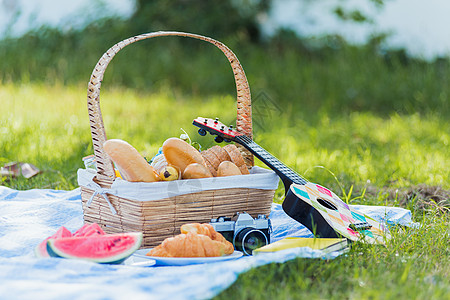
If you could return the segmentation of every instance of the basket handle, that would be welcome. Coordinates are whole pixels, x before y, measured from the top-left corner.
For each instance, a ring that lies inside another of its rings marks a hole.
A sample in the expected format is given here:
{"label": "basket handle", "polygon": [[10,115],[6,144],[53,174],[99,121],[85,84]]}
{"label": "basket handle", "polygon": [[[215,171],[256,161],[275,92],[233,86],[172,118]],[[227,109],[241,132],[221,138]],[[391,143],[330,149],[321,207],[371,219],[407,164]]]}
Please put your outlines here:
{"label": "basket handle", "polygon": [[[112,162],[103,150],[103,143],[107,140],[102,117],[99,98],[101,85],[106,68],[115,55],[126,46],[141,40],[155,37],[168,36],[177,36],[194,38],[208,42],[216,46],[225,54],[231,65],[234,75],[237,91],[237,114],[236,125],[237,131],[244,133],[252,138],[252,123],[251,98],[248,81],[241,65],[234,53],[226,46],[222,43],[216,40],[210,38],[195,34],[171,31],[160,31],[136,36],[124,40],[111,47],[99,60],[93,71],[88,85],[87,100],[90,123],[93,145],[97,166],[97,179],[109,181],[114,180],[115,174]],[[241,150],[248,166],[253,166],[253,155],[241,146]]]}

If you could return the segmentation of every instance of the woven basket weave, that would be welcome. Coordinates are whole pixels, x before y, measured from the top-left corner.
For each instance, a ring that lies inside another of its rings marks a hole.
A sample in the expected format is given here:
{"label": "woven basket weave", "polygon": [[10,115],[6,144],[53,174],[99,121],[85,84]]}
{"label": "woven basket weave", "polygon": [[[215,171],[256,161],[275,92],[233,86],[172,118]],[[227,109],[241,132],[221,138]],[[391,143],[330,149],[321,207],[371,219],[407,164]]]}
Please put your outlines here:
{"label": "woven basket weave", "polygon": [[[94,195],[94,191],[85,187],[81,187],[82,202],[85,222],[90,223],[99,223],[107,233],[116,233],[132,231],[141,231],[144,235],[143,247],[154,247],[166,238],[179,233],[179,227],[183,224],[190,222],[208,222],[213,218],[224,216],[232,216],[237,212],[244,211],[255,217],[259,214],[269,215],[275,190],[240,188],[211,190],[171,197],[163,199],[150,201],[138,201],[107,194],[110,204],[100,195]],[[126,46],[135,42],[149,38],[165,36],[178,36],[194,38],[208,42],[219,48],[227,56],[233,71],[237,89],[237,117],[236,126],[237,130],[251,137],[252,133],[251,101],[249,86],[243,69],[234,53],[226,46],[220,42],[210,38],[194,34],[178,32],[155,32],[132,37],[122,41],[111,47],[100,59],[93,71],[88,86],[87,101],[93,145],[97,166],[97,173],[94,180],[101,188],[110,188],[115,179],[115,174],[112,162],[103,150],[102,144],[107,140],[99,102],[100,89],[104,73],[109,63],[118,52]],[[249,168],[253,167],[253,156],[243,148],[239,147]],[[110,203],[117,213],[112,213]]]}

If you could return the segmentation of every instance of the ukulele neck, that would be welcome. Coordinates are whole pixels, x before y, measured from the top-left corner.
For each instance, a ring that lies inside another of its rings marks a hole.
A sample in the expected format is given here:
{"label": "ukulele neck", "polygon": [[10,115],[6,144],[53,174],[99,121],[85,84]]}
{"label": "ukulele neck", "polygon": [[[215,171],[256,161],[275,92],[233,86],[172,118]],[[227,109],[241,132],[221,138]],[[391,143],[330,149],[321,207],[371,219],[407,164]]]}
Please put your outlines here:
{"label": "ukulele neck", "polygon": [[247,149],[255,156],[270,168],[280,177],[284,184],[286,194],[292,183],[300,184],[303,185],[309,182],[303,178],[298,174],[275,157],[248,137],[244,135],[240,136],[237,136],[235,140],[238,143],[242,145]]}

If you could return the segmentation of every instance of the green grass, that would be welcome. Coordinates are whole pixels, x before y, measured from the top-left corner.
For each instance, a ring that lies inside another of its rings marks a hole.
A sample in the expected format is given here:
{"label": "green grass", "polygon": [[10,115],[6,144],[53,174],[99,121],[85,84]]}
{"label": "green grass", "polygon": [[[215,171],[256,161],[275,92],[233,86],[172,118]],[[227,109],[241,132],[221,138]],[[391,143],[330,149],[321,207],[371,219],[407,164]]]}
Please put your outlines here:
{"label": "green grass", "polygon": [[[449,178],[450,162],[448,152],[450,133],[448,120],[439,112],[400,114],[395,112],[380,115],[373,112],[354,112],[347,114],[335,114],[331,111],[321,111],[314,114],[296,114],[302,107],[302,102],[293,102],[275,113],[264,115],[265,103],[257,100],[254,104],[255,140],[270,152],[309,180],[331,188],[339,195],[353,204],[402,206],[412,210],[414,220],[422,222],[421,229],[396,229],[386,247],[355,244],[349,254],[331,261],[298,259],[282,264],[272,264],[255,269],[241,275],[235,284],[218,296],[219,299],[298,299],[302,298],[421,299],[446,299],[450,293],[449,276],[450,265],[449,240]],[[44,188],[73,189],[77,187],[76,170],[83,166],[81,158],[92,153],[92,148],[86,104],[86,85],[73,85],[24,83],[20,84],[4,83],[0,88],[2,111],[0,118],[0,163],[19,161],[34,163],[44,172],[28,180],[2,178],[2,185],[18,189]],[[192,124],[192,119],[198,116],[220,117],[225,123],[232,123],[235,118],[234,95],[188,96],[166,87],[153,94],[139,92],[124,88],[112,88],[105,84],[101,94],[101,102],[107,137],[127,140],[146,157],[152,157],[167,137],[180,136],[182,127],[192,138],[207,148],[214,144],[210,136],[200,138]],[[274,200],[281,203],[283,190],[280,186]],[[431,189],[431,193],[425,193],[423,187]]]}
{"label": "green grass", "polygon": [[387,243],[387,247],[356,244],[348,254],[329,261],[306,259],[296,259],[283,264],[272,264],[251,270],[241,275],[236,283],[219,295],[217,299],[391,299],[448,299],[450,291],[449,282],[449,272],[450,266],[448,242],[450,236],[448,223],[438,218],[425,221],[422,228],[415,230],[410,229],[394,231],[393,240]]}
{"label": "green grass", "polygon": [[[337,182],[330,172],[317,166],[323,166],[334,174],[348,187],[352,185],[363,187],[369,180],[371,185],[379,187],[404,188],[421,184],[441,186],[449,190],[450,163],[447,151],[450,140],[449,122],[435,113],[423,117],[418,114],[408,115],[393,114],[388,117],[380,117],[372,113],[352,113],[347,116],[327,114],[312,117],[308,120],[297,118],[293,112],[289,110],[267,117],[254,113],[255,125],[255,140],[269,151],[310,180],[337,187]],[[62,172],[66,178],[83,166],[81,157],[93,153],[86,104],[85,86],[74,86],[23,84],[19,85],[7,84],[0,87],[3,111],[0,121],[1,139],[0,148],[3,162],[19,160],[34,163],[47,172]],[[225,123],[232,123],[235,118],[235,101],[232,96],[214,96],[208,99],[185,97],[167,91],[154,94],[142,94],[126,89],[106,89],[101,92],[102,111],[108,138],[124,138],[137,148],[145,157],[152,157],[167,137],[181,135],[181,127],[206,148],[214,143],[209,137],[200,137],[191,123],[196,116],[220,116]],[[72,188],[77,185],[72,179],[63,188]],[[256,103],[253,111],[259,111],[260,104]]]}

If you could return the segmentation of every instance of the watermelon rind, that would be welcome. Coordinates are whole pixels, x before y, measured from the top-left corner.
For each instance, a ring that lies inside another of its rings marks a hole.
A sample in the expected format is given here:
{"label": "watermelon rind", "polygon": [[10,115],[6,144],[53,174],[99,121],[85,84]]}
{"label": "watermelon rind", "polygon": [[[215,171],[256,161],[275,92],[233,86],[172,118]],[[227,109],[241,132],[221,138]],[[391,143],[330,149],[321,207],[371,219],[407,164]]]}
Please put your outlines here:
{"label": "watermelon rind", "polygon": [[72,233],[66,228],[62,225],[56,232],[56,233],[51,236],[48,237],[43,241],[35,247],[34,252],[36,257],[41,258],[46,258],[50,257],[47,251],[47,247],[46,247],[48,239],[54,239],[61,238],[72,237]]}
{"label": "watermelon rind", "polygon": [[[47,252],[51,257],[55,257],[73,259],[79,259],[104,264],[120,264],[127,258],[140,248],[143,238],[142,232],[128,232],[130,233],[111,234],[83,237],[73,237],[58,239],[49,239],[47,242]],[[68,251],[64,251],[60,246],[65,243],[92,243],[93,249],[92,251],[97,252],[92,256],[92,252],[86,253],[76,253],[71,249]],[[118,238],[129,238],[133,242],[129,244],[120,252],[115,254],[114,255],[108,252],[108,242]],[[105,247],[100,249],[98,245],[105,242]]]}

